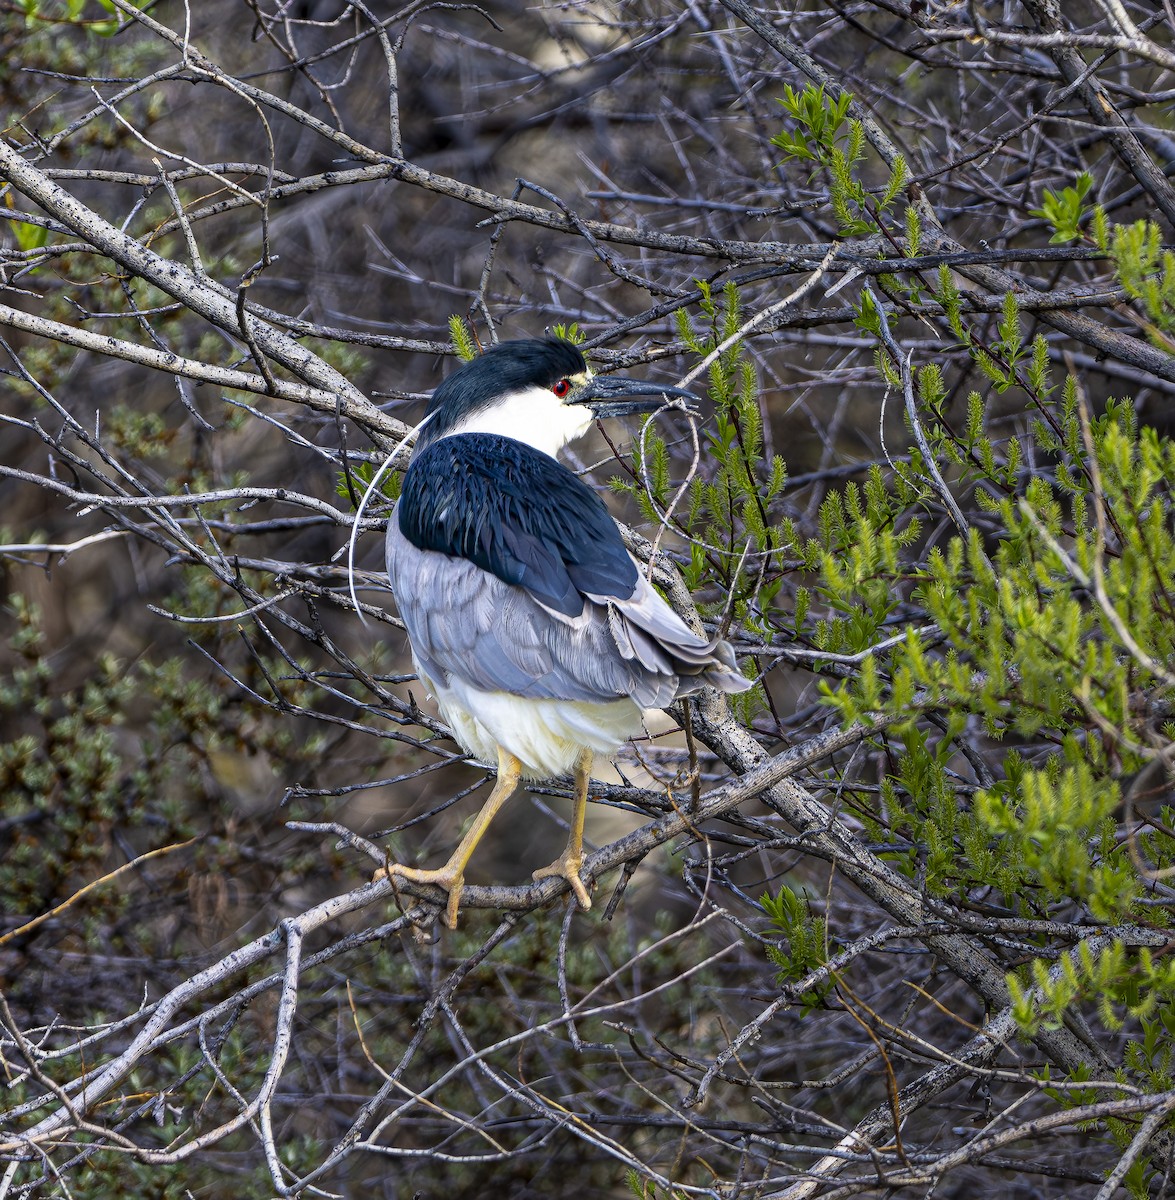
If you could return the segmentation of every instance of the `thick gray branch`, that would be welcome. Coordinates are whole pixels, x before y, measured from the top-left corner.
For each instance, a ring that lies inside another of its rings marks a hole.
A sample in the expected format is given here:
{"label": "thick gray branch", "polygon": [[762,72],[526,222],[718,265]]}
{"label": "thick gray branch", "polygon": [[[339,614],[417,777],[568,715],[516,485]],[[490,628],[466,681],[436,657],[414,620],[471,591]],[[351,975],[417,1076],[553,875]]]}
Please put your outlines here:
{"label": "thick gray branch", "polygon": [[24,160],[12,146],[0,138],[0,176],[130,274],[145,279],[233,337],[250,340],[264,354],[319,391],[337,396],[345,409],[375,427],[384,424],[377,409],[345,377],[291,337],[250,316],[246,330],[241,330],[234,293],[181,264],[161,257],[95,213],[41,171]]}

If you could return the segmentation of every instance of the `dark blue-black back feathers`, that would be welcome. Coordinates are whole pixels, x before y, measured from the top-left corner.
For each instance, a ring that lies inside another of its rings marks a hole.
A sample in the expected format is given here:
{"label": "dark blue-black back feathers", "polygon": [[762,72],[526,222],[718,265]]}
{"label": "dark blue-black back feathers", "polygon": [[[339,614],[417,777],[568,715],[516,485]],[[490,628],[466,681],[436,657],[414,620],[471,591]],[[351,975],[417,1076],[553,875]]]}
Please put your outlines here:
{"label": "dark blue-black back feathers", "polygon": [[406,475],[396,514],[402,534],[417,548],[465,558],[509,584],[524,588],[543,604],[569,617],[582,613],[585,594],[629,599],[637,582],[637,570],[604,503],[594,491],[554,459],[524,443],[495,434],[469,433],[446,437],[417,452]]}

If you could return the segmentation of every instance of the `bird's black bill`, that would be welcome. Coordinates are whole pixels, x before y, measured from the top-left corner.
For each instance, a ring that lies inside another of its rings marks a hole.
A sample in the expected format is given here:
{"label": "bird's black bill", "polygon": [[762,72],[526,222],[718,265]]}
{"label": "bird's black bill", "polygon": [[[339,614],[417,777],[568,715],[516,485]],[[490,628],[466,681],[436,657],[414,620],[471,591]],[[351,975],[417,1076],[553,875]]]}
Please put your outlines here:
{"label": "bird's black bill", "polygon": [[594,376],[568,402],[589,407],[596,417],[613,417],[656,410],[670,400],[680,399],[696,405],[700,399],[691,392],[671,386],[616,376]]}

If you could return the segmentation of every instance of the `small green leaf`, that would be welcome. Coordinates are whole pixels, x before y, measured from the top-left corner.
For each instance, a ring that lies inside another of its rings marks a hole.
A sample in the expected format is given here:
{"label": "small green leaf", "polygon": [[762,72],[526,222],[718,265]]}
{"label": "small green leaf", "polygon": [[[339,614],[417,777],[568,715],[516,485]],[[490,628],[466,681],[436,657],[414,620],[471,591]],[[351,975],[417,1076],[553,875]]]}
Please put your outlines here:
{"label": "small green leaf", "polygon": [[1088,172],[1083,172],[1077,176],[1074,186],[1064,188],[1059,193],[1044,189],[1041,208],[1030,210],[1030,214],[1041,218],[1053,227],[1054,233],[1050,239],[1051,243],[1062,243],[1074,240],[1081,236],[1080,225],[1085,216],[1084,199],[1093,186],[1093,176]]}

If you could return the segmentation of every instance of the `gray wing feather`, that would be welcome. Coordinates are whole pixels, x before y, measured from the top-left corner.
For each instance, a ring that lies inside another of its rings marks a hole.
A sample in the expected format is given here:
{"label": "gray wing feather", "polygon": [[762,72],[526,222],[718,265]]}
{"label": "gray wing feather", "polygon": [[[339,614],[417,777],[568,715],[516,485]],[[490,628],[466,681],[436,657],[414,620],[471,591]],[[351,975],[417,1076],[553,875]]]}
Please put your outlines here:
{"label": "gray wing feather", "polygon": [[389,579],[415,654],[424,672],[438,683],[456,675],[481,690],[503,692],[528,698],[604,703],[628,696],[641,708],[656,708],[710,685],[732,693],[751,686],[738,671],[732,650],[724,641],[709,642],[693,634],[641,575],[629,600],[588,596],[581,615],[571,618],[547,608],[522,588],[513,586],[464,559],[415,547],[403,536],[394,517],[389,523],[386,548]]}

